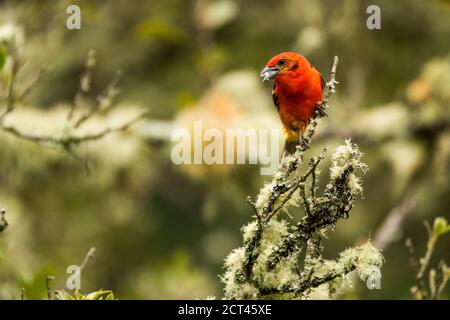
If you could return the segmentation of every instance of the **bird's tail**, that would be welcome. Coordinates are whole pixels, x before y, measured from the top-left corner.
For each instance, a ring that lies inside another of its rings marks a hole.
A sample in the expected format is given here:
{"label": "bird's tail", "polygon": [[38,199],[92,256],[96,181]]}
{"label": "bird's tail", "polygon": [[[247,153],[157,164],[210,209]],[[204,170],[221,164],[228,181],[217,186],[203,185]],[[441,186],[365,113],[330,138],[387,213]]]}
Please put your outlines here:
{"label": "bird's tail", "polygon": [[284,148],[282,153],[281,160],[282,162],[284,158],[295,153],[297,145],[299,144],[299,141],[297,140],[290,140],[292,141],[286,140]]}

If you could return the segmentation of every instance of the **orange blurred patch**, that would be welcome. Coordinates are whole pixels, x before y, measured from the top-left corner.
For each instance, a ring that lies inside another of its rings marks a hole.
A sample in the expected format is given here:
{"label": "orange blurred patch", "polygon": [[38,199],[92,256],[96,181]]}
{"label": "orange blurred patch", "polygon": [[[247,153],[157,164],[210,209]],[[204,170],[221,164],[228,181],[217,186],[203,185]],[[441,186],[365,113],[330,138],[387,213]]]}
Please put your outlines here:
{"label": "orange blurred patch", "polygon": [[410,102],[417,103],[421,103],[428,99],[431,95],[432,93],[432,89],[429,82],[426,79],[420,78],[411,83],[408,87],[406,92],[407,98]]}

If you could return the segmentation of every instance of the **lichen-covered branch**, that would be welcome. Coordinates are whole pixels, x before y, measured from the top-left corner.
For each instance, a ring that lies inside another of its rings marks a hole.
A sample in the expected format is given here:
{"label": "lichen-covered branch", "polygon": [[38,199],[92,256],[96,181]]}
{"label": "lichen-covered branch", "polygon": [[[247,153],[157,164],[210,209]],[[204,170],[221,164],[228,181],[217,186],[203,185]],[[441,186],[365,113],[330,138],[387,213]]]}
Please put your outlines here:
{"label": "lichen-covered branch", "polygon": [[269,294],[303,293],[324,284],[328,284],[333,290],[337,283],[329,283],[337,279],[342,280],[346,280],[346,275],[355,270],[357,271],[361,280],[366,281],[372,277],[376,276],[380,276],[379,271],[382,264],[383,258],[380,252],[370,244],[370,241],[365,244],[358,247],[348,249],[340,253],[339,258],[335,260],[329,260],[318,257],[314,259],[320,259],[320,263],[311,264],[315,267],[305,276],[300,277],[298,281],[286,284],[279,288],[263,289],[262,294]]}
{"label": "lichen-covered branch", "polygon": [[[308,296],[314,288],[327,284],[331,293],[336,292],[336,283],[345,278],[348,273],[357,270],[364,281],[372,277],[381,277],[380,270],[383,263],[383,258],[380,252],[368,242],[362,246],[348,249],[340,254],[338,260],[324,260],[321,255],[323,248],[321,239],[326,231],[334,228],[338,220],[347,218],[357,195],[361,194],[362,188],[359,173],[366,173],[367,167],[361,160],[362,155],[357,146],[348,140],[333,153],[329,172],[330,180],[321,195],[316,185],[319,174],[318,168],[328,151],[325,147],[321,154],[310,159],[306,169],[301,171],[304,161],[304,154],[313,137],[320,118],[312,119],[295,153],[284,158],[278,170],[270,181],[261,190],[255,201],[248,199],[255,213],[255,220],[243,227],[243,246],[232,251],[225,261],[225,272],[221,279],[225,285],[225,298],[235,299],[284,298],[303,298]],[[304,214],[296,226],[279,217],[279,211],[294,204],[302,204]],[[338,60],[336,56],[322,104],[327,109],[330,97],[334,93],[337,82],[335,78]],[[299,262],[304,247],[303,262]]]}

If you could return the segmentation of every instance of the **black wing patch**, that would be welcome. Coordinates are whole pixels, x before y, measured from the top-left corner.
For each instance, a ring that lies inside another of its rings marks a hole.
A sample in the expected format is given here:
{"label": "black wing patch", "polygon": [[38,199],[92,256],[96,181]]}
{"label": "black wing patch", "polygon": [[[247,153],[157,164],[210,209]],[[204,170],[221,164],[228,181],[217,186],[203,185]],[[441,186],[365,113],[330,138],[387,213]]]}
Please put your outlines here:
{"label": "black wing patch", "polygon": [[279,101],[278,97],[276,93],[276,85],[275,83],[272,91],[272,96],[273,102],[277,109],[278,111],[279,109]]}
{"label": "black wing patch", "polygon": [[323,77],[321,76],[323,75],[320,75],[321,81],[322,91],[325,89],[326,83]]}

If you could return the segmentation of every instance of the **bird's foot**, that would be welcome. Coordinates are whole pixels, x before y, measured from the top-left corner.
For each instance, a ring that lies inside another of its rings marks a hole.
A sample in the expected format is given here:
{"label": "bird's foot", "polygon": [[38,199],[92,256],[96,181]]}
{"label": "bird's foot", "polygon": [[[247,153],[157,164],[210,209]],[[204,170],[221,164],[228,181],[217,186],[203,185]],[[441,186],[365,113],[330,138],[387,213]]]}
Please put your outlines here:
{"label": "bird's foot", "polygon": [[328,116],[328,115],[325,108],[321,102],[317,104],[315,110],[315,116],[318,117],[324,117]]}

